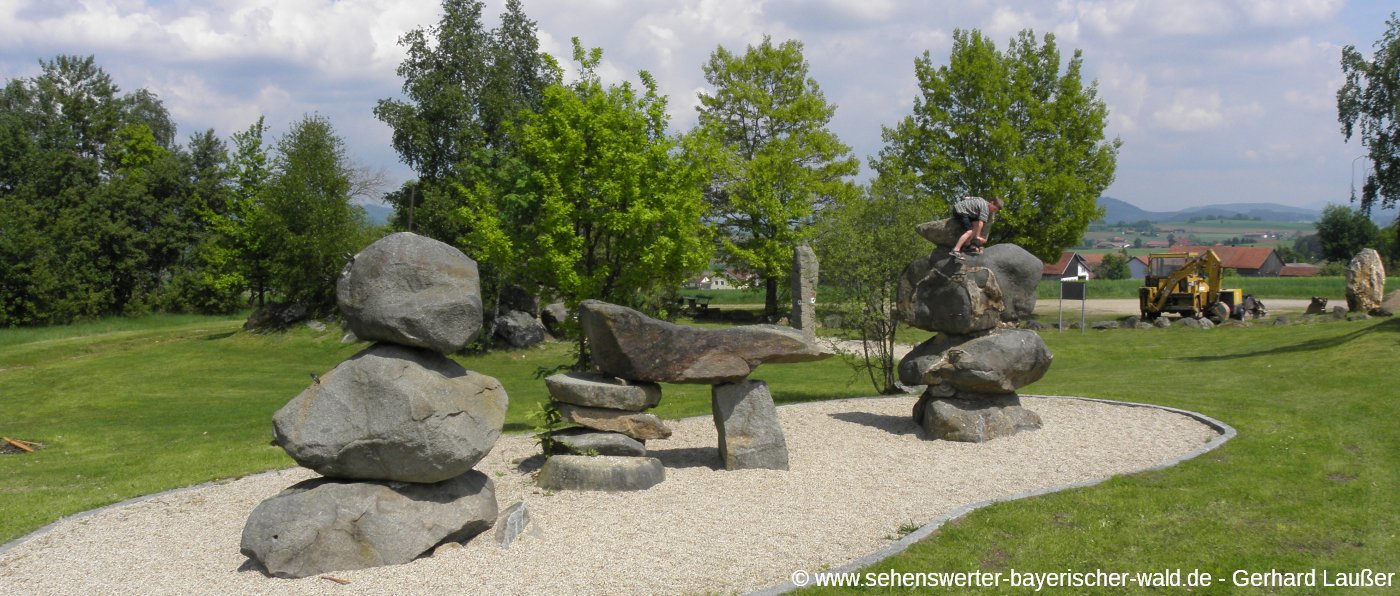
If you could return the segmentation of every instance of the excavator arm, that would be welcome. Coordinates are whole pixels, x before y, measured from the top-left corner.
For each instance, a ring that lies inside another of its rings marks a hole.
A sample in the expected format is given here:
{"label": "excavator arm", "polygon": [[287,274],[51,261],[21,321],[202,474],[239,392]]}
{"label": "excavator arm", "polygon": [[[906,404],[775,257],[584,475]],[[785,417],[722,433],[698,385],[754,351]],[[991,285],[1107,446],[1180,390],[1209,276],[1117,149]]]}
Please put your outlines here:
{"label": "excavator arm", "polygon": [[1221,287],[1223,269],[1221,261],[1215,251],[1207,250],[1204,254],[1182,253],[1154,254],[1150,256],[1149,267],[1160,267],[1157,262],[1161,259],[1186,257],[1184,263],[1172,271],[1150,271],[1145,281],[1144,290],[1150,290],[1142,299],[1144,315],[1154,315],[1162,313],[1173,296],[1190,295],[1193,303],[1193,311],[1200,312],[1217,300]]}

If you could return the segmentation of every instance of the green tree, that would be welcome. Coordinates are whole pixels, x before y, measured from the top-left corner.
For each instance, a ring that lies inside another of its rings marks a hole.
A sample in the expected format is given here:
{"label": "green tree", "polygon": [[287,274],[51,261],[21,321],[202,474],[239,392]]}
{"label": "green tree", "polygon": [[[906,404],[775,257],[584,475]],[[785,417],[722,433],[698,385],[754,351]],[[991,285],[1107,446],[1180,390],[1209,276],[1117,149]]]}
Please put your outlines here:
{"label": "green tree", "polygon": [[1374,53],[1369,63],[1353,45],[1343,47],[1341,62],[1345,82],[1337,93],[1338,116],[1345,139],[1349,141],[1355,135],[1359,136],[1371,163],[1371,170],[1365,176],[1360,199],[1360,210],[1367,215],[1378,200],[1383,209],[1393,206],[1400,197],[1400,107],[1400,47],[1400,20],[1391,12],[1382,37],[1374,45]]}
{"label": "green tree", "polygon": [[1098,266],[1093,269],[1093,273],[1096,279],[1116,280],[1123,279],[1127,279],[1131,277],[1131,271],[1128,265],[1129,258],[1126,254],[1115,252],[1106,253]]}
{"label": "green tree", "polygon": [[586,53],[575,37],[574,57],[580,64],[581,78],[570,86],[554,85],[546,88],[540,112],[525,114],[514,136],[524,171],[519,187],[504,192],[485,184],[458,187],[466,205],[458,212],[469,230],[463,244],[488,265],[510,271],[519,278],[552,290],[572,306],[589,297],[639,307],[650,289],[676,286],[708,262],[710,242],[703,224],[702,169],[682,155],[677,139],[667,136],[666,98],[657,94],[654,78],[642,71],[640,91],[628,83],[604,86],[595,71],[602,58],[599,48]]}
{"label": "green tree", "polygon": [[847,179],[858,172],[859,162],[828,128],[836,106],[828,104],[816,81],[810,77],[801,42],[789,40],[775,46],[767,35],[761,43],[738,56],[719,46],[704,66],[704,75],[714,91],[700,94],[698,133],[720,146],[713,163],[713,173],[706,192],[726,259],[759,275],[765,287],[765,312],[772,317],[779,313],[779,288],[787,285],[793,248],[809,237],[815,206],[856,195],[858,189]]}
{"label": "green tree", "polygon": [[271,177],[268,181],[264,201],[265,216],[260,241],[269,254],[269,273],[272,284],[287,302],[305,305],[311,313],[329,312],[335,305],[335,284],[350,255],[364,245],[365,229],[362,210],[350,202],[352,168],[345,154],[344,143],[335,133],[329,120],[317,115],[309,115],[292,125],[276,144]]}
{"label": "green tree", "polygon": [[1104,141],[1108,112],[1105,103],[1097,97],[1097,82],[1082,83],[1082,52],[1077,50],[1062,70],[1061,56],[1053,35],[1046,34],[1040,43],[1029,29],[1021,32],[1004,53],[978,31],[955,30],[949,64],[936,67],[928,52],[914,62],[920,90],[911,115],[883,133],[886,144],[874,164],[878,172],[910,172],[916,179],[920,191],[952,203],[967,195],[1002,197],[1004,206],[990,230],[992,242],[1014,241],[1043,260],[1051,260],[1082,237],[1090,222],[1102,216],[1096,200],[1113,179],[1120,140]]}
{"label": "green tree", "polygon": [[1380,240],[1378,228],[1363,211],[1337,205],[1330,205],[1325,208],[1317,225],[1317,235],[1322,257],[1330,261],[1348,262],[1363,248],[1375,248]]}
{"label": "green tree", "polygon": [[820,258],[822,294],[819,298],[822,311],[838,314],[847,337],[862,342],[862,352],[851,360],[858,370],[868,375],[876,391],[887,394],[900,392],[895,347],[899,319],[896,306],[900,276],[909,262],[928,253],[931,247],[914,233],[917,224],[927,220],[929,213],[943,207],[926,195],[915,191],[911,179],[883,176],[876,179],[862,195],[841,197],[822,214],[814,246]]}

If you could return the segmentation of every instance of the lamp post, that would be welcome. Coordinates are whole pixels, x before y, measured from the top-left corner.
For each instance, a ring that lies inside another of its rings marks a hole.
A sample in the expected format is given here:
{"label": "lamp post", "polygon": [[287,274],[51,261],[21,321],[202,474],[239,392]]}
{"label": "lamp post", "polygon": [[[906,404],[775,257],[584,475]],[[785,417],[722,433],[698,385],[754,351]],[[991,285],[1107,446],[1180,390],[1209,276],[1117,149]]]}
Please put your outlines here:
{"label": "lamp post", "polygon": [[1355,166],[1358,160],[1366,158],[1367,156],[1363,154],[1354,158],[1351,164],[1351,202],[1355,203],[1356,199],[1355,176]]}

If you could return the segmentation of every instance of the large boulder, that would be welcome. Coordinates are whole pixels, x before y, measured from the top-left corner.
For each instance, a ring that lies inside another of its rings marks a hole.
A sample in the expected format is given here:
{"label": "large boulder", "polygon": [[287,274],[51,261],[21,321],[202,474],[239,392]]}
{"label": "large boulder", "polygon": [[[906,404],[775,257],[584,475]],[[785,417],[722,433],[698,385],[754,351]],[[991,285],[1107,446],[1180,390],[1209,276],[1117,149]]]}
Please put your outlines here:
{"label": "large boulder", "polygon": [[539,472],[537,478],[538,485],[547,490],[621,491],[645,490],[663,481],[665,476],[664,468],[659,459],[648,457],[556,455],[549,458]]}
{"label": "large boulder", "polygon": [[743,381],[736,383],[713,385],[712,390],[712,411],[718,433],[719,451],[726,470],[755,469],[789,470],[789,459],[785,439],[771,395],[763,381]]}
{"label": "large boulder", "polygon": [[742,381],[758,366],[764,363],[788,363],[820,360],[834,355],[805,340],[801,331],[786,327],[771,325],[755,325],[715,329],[684,326],[657,320],[632,309],[595,300],[588,300],[579,305],[580,323],[589,343],[594,364],[605,373],[630,380],[673,383],[715,384]]}
{"label": "large boulder", "polygon": [[300,464],[329,477],[432,483],[459,476],[472,468],[492,449],[503,428],[508,399],[505,391],[496,379],[467,370],[443,355],[425,350],[379,343],[347,359],[276,412],[273,417],[275,440]]}
{"label": "large boulder", "polygon": [[1346,274],[1346,297],[1348,309],[1353,312],[1367,312],[1378,309],[1383,301],[1386,279],[1384,267],[1377,250],[1367,248],[1360,251],[1349,263]]}
{"label": "large boulder", "polygon": [[916,404],[914,414],[915,422],[926,431],[928,438],[964,442],[983,442],[1016,434],[1023,431],[1038,429],[1043,425],[1039,415],[1023,407],[1017,395],[1011,395],[941,397],[936,394],[926,392]]}
{"label": "large boulder", "polygon": [[372,482],[346,482],[324,478],[305,480],[262,502],[250,514],[241,537],[241,553],[261,563],[270,575],[287,578],[302,578],[328,572],[407,563],[444,542],[462,542],[492,527],[497,517],[497,503],[491,479],[479,472],[473,471],[436,484]]}
{"label": "large boulder", "polygon": [[546,336],[546,330],[542,323],[526,312],[522,311],[512,310],[496,318],[494,322],[495,326],[493,332],[494,338],[504,345],[514,348],[523,348],[536,345],[544,341]]}
{"label": "large boulder", "polygon": [[556,337],[561,337],[565,335],[566,331],[565,327],[568,321],[568,310],[565,304],[561,302],[556,302],[545,306],[541,311],[540,316],[540,320],[550,334]]}
{"label": "large boulder", "polygon": [[634,411],[640,411],[657,406],[661,398],[661,387],[655,383],[630,381],[599,373],[562,373],[547,377],[545,381],[549,394],[555,401],[584,406]]}
{"label": "large boulder", "polygon": [[901,360],[899,365],[900,381],[906,385],[946,385],[960,392],[992,394],[999,393],[1011,393],[1042,378],[1052,364],[1052,355],[1039,334],[1033,331],[1017,329],[1000,329],[984,335],[972,337],[941,334],[917,346]]}
{"label": "large boulder", "polygon": [[482,309],[477,264],[453,246],[405,231],[382,238],[361,251],[344,270],[337,285],[337,302],[348,329],[361,339],[382,341],[430,349],[442,353],[456,352],[479,336],[482,325]]}
{"label": "large boulder", "polygon": [[559,411],[564,422],[575,424],[600,431],[620,433],[641,441],[669,438],[673,432],[655,415],[623,410],[579,406],[556,402],[555,406]]}
{"label": "large boulder", "polygon": [[1036,287],[1041,277],[1043,262],[1015,244],[998,244],[986,248],[978,255],[967,254],[962,260],[952,258],[946,250],[941,248],[909,265],[901,276],[897,306],[901,318],[910,325],[925,330],[964,335],[995,328],[1002,322],[1017,322],[1032,315],[1036,301]]}

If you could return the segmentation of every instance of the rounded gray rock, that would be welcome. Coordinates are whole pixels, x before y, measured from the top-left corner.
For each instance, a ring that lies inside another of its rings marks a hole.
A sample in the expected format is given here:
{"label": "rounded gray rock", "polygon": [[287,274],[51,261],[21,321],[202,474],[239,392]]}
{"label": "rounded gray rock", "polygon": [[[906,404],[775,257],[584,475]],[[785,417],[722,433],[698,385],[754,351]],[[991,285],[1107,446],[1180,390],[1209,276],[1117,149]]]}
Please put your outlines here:
{"label": "rounded gray rock", "polygon": [[671,436],[672,431],[655,415],[631,411],[589,407],[556,402],[555,407],[559,410],[564,422],[575,424],[600,431],[621,433],[638,440],[664,439]]}
{"label": "rounded gray rock", "polygon": [[347,482],[324,478],[303,481],[260,503],[249,516],[241,536],[241,553],[261,563],[270,575],[287,578],[299,578],[335,571],[408,563],[440,543],[465,541],[493,526],[497,516],[497,504],[492,481],[480,472],[473,471],[436,484],[368,482]]}
{"label": "rounded gray rock", "polygon": [[497,379],[469,371],[441,354],[381,342],[347,359],[276,412],[273,418],[275,439],[299,464],[331,477],[433,483],[459,476],[472,468],[492,449],[502,430],[509,399]]}
{"label": "rounded gray rock", "polygon": [[914,415],[916,423],[924,429],[928,438],[978,443],[1013,435],[1023,431],[1040,429],[1043,424],[1039,415],[1023,407],[1017,395],[974,396],[961,394],[954,398],[940,397],[926,393],[915,406]]}
{"label": "rounded gray rock", "polygon": [[899,363],[900,382],[906,385],[948,386],[956,391],[988,394],[1011,393],[1042,378],[1052,364],[1053,357],[1040,335],[1034,331],[1017,329],[1003,329],[979,336],[972,337],[941,334],[915,347]]}
{"label": "rounded gray rock", "polygon": [[606,455],[639,457],[646,456],[647,452],[644,443],[620,433],[598,431],[586,428],[570,428],[552,432],[551,437],[554,442],[555,453],[578,455]]}
{"label": "rounded gray rock", "polygon": [[496,318],[494,322],[494,338],[505,345],[514,348],[523,348],[536,345],[544,341],[546,336],[546,330],[542,323],[527,312],[512,310]]}
{"label": "rounded gray rock", "polygon": [[556,455],[549,458],[539,472],[537,481],[540,487],[549,490],[618,491],[629,491],[644,490],[662,482],[665,476],[664,468],[659,459],[647,457]]}
{"label": "rounded gray rock", "polygon": [[444,353],[456,352],[475,340],[482,328],[482,309],[477,264],[456,248],[436,240],[401,231],[382,238],[361,251],[342,272],[336,288],[337,301],[347,328],[360,338],[425,348]]}

